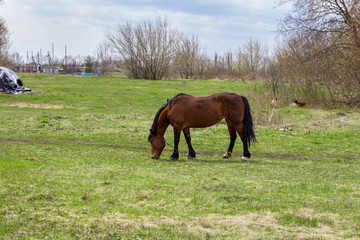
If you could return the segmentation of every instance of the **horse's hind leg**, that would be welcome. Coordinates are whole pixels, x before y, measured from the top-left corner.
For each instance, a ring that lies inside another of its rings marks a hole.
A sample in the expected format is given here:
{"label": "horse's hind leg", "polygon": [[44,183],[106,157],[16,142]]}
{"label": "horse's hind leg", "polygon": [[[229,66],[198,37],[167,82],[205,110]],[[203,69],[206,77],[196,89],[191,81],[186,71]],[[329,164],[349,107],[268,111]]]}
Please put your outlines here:
{"label": "horse's hind leg", "polygon": [[232,152],[234,147],[237,136],[235,128],[232,126],[228,120],[226,120],[228,128],[228,129],[230,136],[230,143],[227,151],[223,156],[224,159],[226,159],[232,156]]}
{"label": "horse's hind leg", "polygon": [[196,155],[195,151],[192,146],[191,142],[190,129],[188,128],[184,129],[183,130],[183,131],[188,147],[189,150],[188,159],[192,159],[196,157]]}
{"label": "horse's hind leg", "polygon": [[246,161],[248,157],[249,159],[251,156],[250,152],[249,152],[247,139],[245,138],[243,129],[243,125],[242,123],[236,126],[235,127],[236,131],[239,135],[243,143],[243,155],[242,160]]}
{"label": "horse's hind leg", "polygon": [[248,157],[249,158],[251,157],[251,155],[248,149],[248,143],[246,139],[242,138],[243,146],[243,155],[242,160],[246,161]]}

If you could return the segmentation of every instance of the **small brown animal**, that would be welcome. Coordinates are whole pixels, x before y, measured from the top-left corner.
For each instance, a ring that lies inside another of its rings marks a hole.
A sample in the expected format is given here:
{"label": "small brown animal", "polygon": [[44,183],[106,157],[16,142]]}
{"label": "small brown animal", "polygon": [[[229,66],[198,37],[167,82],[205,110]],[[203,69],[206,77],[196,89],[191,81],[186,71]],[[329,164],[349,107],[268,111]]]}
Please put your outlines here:
{"label": "small brown animal", "polygon": [[297,100],[294,101],[294,102],[298,107],[302,107],[306,105],[306,102],[301,102]]}

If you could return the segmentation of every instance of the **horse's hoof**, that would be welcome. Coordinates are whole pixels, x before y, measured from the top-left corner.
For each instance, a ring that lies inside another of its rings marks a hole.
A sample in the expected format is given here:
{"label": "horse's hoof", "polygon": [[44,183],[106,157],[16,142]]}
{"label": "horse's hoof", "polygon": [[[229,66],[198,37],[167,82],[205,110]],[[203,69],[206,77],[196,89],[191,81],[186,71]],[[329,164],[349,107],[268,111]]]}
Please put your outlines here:
{"label": "horse's hoof", "polygon": [[242,156],[241,160],[243,161],[247,161],[247,158],[244,156]]}
{"label": "horse's hoof", "polygon": [[190,156],[190,155],[186,158],[189,160],[194,159],[196,157],[194,156]]}
{"label": "horse's hoof", "polygon": [[232,155],[232,153],[230,152],[226,152],[222,157],[223,159],[227,159],[231,157]]}
{"label": "horse's hoof", "polygon": [[175,161],[179,159],[175,157],[171,157],[167,160],[170,161]]}

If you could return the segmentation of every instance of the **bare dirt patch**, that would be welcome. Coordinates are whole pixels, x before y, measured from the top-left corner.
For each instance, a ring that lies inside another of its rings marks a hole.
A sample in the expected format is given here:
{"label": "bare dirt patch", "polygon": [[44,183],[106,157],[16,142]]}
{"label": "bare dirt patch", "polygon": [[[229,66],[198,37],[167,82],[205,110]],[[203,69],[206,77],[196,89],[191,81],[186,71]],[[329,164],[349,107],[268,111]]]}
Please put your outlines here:
{"label": "bare dirt patch", "polygon": [[23,143],[27,143],[30,141],[26,140],[23,140],[15,139],[1,138],[0,136],[0,141],[11,142]]}

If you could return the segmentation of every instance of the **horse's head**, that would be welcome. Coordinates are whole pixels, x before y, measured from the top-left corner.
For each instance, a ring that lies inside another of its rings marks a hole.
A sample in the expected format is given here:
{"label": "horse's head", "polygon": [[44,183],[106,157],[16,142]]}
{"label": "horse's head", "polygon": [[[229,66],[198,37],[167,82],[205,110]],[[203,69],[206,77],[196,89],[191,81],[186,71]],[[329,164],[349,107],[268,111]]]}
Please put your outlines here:
{"label": "horse's head", "polygon": [[150,130],[150,134],[149,135],[148,140],[151,144],[151,158],[154,159],[159,159],[162,152],[165,147],[165,141],[162,137],[157,134],[152,130]]}

